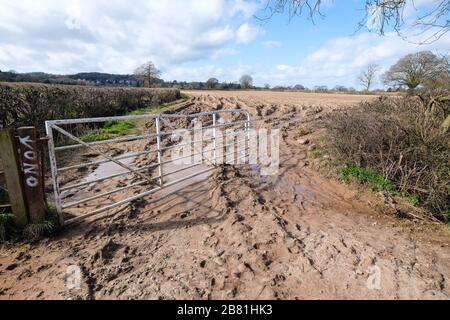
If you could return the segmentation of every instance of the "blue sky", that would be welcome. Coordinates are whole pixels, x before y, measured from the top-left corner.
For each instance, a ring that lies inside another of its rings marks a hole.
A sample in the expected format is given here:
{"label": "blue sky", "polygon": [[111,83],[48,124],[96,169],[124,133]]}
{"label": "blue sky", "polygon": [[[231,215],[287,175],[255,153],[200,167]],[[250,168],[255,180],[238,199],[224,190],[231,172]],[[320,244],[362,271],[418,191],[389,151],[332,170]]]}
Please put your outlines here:
{"label": "blue sky", "polygon": [[[383,38],[364,29],[355,33],[358,22],[363,15],[364,0],[328,0],[323,7],[324,18],[317,17],[314,24],[304,16],[295,19],[290,22],[286,14],[275,15],[272,19],[264,23],[254,17],[264,15],[262,9],[266,2],[262,0],[161,0],[136,0],[131,3],[124,0],[22,0],[16,1],[0,0],[0,70],[39,71],[64,74],[87,71],[118,73],[132,73],[135,68],[147,60],[153,60],[162,71],[164,80],[205,81],[210,77],[216,77],[221,81],[237,81],[244,72],[252,75],[256,84],[287,85],[303,84],[307,86],[324,85],[332,87],[338,84],[359,87],[356,78],[359,72],[370,63],[380,64],[380,74],[403,55],[421,50],[430,50],[445,54],[450,46],[450,36],[446,35],[431,45],[419,46],[404,40],[389,31]],[[427,10],[434,0],[414,0],[415,6],[409,6],[405,11],[407,19]]]}

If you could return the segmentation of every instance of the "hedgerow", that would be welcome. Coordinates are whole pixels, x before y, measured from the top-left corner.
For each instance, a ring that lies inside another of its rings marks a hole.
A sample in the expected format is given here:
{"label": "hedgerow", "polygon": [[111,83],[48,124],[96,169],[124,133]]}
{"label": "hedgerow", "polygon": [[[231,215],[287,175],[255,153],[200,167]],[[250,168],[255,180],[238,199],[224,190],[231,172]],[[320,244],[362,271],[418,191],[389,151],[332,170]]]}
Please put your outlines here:
{"label": "hedgerow", "polygon": [[92,117],[119,116],[141,108],[155,106],[170,102],[180,98],[180,91],[176,89],[118,88],[80,86],[49,85],[21,83],[17,84],[0,83],[0,127],[14,127],[31,125],[42,129],[45,120]]}

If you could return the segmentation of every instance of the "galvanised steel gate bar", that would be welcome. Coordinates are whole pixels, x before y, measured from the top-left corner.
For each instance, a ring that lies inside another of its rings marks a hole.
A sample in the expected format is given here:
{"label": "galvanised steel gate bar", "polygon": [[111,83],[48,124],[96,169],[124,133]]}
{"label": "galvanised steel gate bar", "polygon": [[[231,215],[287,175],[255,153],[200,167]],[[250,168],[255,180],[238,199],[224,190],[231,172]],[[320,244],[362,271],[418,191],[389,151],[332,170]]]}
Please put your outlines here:
{"label": "galvanised steel gate bar", "polygon": [[[185,115],[173,114],[152,114],[129,116],[94,118],[61,120],[45,121],[46,128],[53,185],[55,202],[61,224],[66,225],[80,221],[89,217],[112,209],[142,198],[163,189],[193,178],[212,170],[214,166],[166,183],[164,178],[186,170],[191,169],[203,164],[204,154],[213,152],[213,159],[209,159],[211,163],[216,166],[221,157],[216,155],[219,148],[227,148],[247,142],[244,155],[235,160],[240,160],[246,156],[250,139],[251,117],[247,111],[238,109],[231,109]],[[120,121],[123,120],[153,120],[155,124],[155,132],[131,136],[92,142],[86,142],[65,130],[60,126],[69,125],[103,123],[110,121]],[[174,128],[167,124],[173,130],[167,131],[161,131],[161,120],[166,124],[171,119],[184,118],[192,119],[207,116],[212,116],[212,125],[200,128],[201,130],[212,129],[212,137],[208,139],[194,140],[189,143],[172,146],[162,146],[164,138],[172,135],[174,129],[181,129],[187,132],[194,132],[198,129]],[[150,183],[156,187],[141,193],[68,220],[64,220],[63,211],[110,195],[136,187],[143,186]],[[110,175],[100,178],[66,186],[61,186],[59,173],[104,164],[110,162],[114,163],[127,171]],[[79,190],[86,186],[111,179],[129,175],[137,175],[142,179],[126,186],[121,186],[109,191],[97,194],[75,201],[63,203],[62,191]],[[136,141],[152,137],[156,137],[155,149],[132,153],[115,157],[112,157],[96,148],[103,145]],[[70,165],[59,168],[57,162],[56,152],[67,150],[72,150],[85,147],[106,159]],[[202,151],[194,150],[193,154],[169,160],[164,160],[164,151],[191,145],[202,144]],[[217,145],[217,129],[244,125],[243,130],[233,134],[233,143]],[[157,152],[157,163],[140,167],[132,167],[120,161],[128,159],[152,154]],[[180,169],[164,172],[163,165],[169,164],[174,161],[185,159],[202,154],[202,163],[195,163]],[[76,142],[76,144],[59,146],[55,146],[54,131]],[[228,113],[244,114],[245,120],[231,121],[227,123],[219,115]],[[158,176],[148,176],[141,172],[158,168]],[[203,142],[211,141],[214,146],[210,149],[203,150]],[[221,154],[223,158],[234,154],[234,149],[232,153]],[[238,140],[244,135],[244,140]],[[217,120],[222,119],[222,124]],[[235,136],[238,141],[234,141]]]}

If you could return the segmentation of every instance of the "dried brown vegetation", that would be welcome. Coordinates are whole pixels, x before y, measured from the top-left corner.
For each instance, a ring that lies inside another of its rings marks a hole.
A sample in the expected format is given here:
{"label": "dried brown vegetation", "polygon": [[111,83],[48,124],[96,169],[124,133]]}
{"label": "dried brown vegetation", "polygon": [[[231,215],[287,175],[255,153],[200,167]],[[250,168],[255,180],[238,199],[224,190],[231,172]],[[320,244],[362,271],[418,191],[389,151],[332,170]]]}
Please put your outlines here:
{"label": "dried brown vegetation", "polygon": [[29,84],[8,84],[0,83],[0,126],[5,127],[31,125],[41,128],[46,120],[65,118],[76,118],[110,116],[122,115],[128,112],[148,106],[154,106],[173,101],[180,98],[180,92],[176,89],[115,88],[53,85]]}
{"label": "dried brown vegetation", "polygon": [[433,103],[429,98],[422,96],[422,98],[382,99],[376,102],[361,104],[359,108],[346,111],[339,111],[331,114],[328,133],[329,137],[329,144],[339,158],[349,165],[355,165],[372,170],[382,175],[394,183],[398,191],[416,196],[422,204],[442,218],[449,215],[449,206],[450,156],[449,152],[450,134],[442,126],[449,112],[449,105],[444,103]]}

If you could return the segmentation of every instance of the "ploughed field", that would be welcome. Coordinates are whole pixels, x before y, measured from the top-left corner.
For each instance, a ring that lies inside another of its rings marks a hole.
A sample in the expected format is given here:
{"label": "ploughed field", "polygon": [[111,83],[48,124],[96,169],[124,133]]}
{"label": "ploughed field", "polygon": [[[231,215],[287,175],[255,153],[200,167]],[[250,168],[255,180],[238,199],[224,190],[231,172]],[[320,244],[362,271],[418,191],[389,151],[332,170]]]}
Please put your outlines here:
{"label": "ploughed field", "polygon": [[[428,222],[420,222],[401,219],[383,208],[382,195],[362,191],[353,186],[344,184],[323,172],[320,160],[313,156],[310,145],[320,138],[326,114],[336,108],[348,108],[362,101],[377,100],[376,96],[249,91],[245,92],[193,91],[188,93],[192,98],[177,111],[184,114],[223,109],[244,109],[250,111],[256,127],[280,129],[282,134],[280,145],[280,170],[276,176],[262,177],[256,169],[246,165],[220,166],[198,181],[172,194],[156,193],[113,214],[91,218],[62,232],[54,238],[31,244],[2,248],[0,252],[0,299],[24,298],[33,299],[324,299],[450,299],[450,237],[447,229]],[[82,272],[81,288],[70,289],[66,286],[67,266],[78,265]],[[92,195],[124,182],[120,180],[102,182],[87,192]],[[121,146],[129,151],[147,147],[128,142]],[[107,200],[113,202],[130,195],[119,193]],[[147,186],[139,186],[129,192],[142,192]],[[94,210],[95,204],[79,210]],[[140,163],[146,159],[134,159]]]}
{"label": "ploughed field", "polygon": [[305,106],[326,106],[331,108],[339,106],[345,106],[354,105],[363,101],[369,101],[378,97],[374,95],[351,94],[339,93],[310,93],[294,91],[288,91],[284,92],[278,91],[200,91],[185,91],[185,93],[195,96],[210,96],[219,99],[223,98],[228,100],[237,98],[249,104],[261,104],[259,103],[282,105],[291,104]]}

